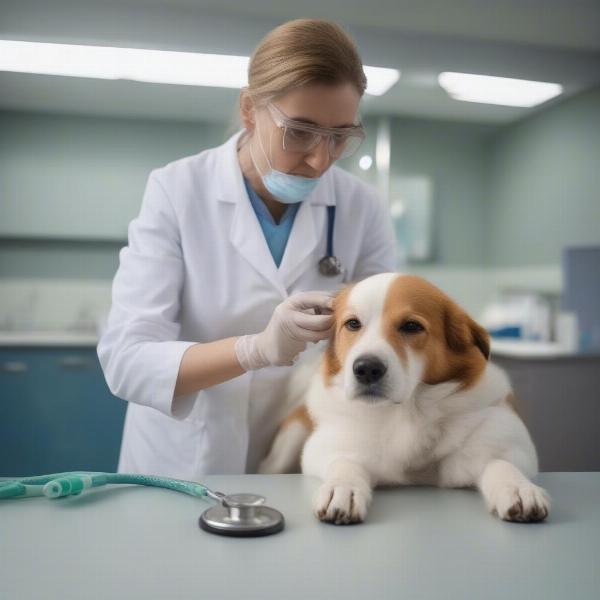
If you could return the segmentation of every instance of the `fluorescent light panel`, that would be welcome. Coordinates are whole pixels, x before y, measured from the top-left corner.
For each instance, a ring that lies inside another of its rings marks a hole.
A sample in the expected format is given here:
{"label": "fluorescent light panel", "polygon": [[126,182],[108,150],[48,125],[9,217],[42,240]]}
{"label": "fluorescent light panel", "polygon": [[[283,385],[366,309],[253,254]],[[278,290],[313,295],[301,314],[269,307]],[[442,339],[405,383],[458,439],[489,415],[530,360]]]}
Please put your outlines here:
{"label": "fluorescent light panel", "polygon": [[110,79],[125,79],[137,81],[186,85],[198,85],[236,88],[245,85],[248,57],[124,48],[0,40],[0,70],[41,74]]}
{"label": "fluorescent light panel", "polygon": [[523,107],[531,107],[542,103],[562,93],[563,88],[560,84],[491,76],[450,72],[442,72],[438,78],[439,84],[454,99],[463,101]]}
{"label": "fluorescent light panel", "polygon": [[366,93],[375,96],[380,96],[386,93],[400,78],[400,71],[395,69],[367,66],[363,66],[363,69],[367,78],[367,86]]}
{"label": "fluorescent light panel", "polygon": [[[5,40],[0,40],[0,71],[6,71],[53,75],[110,79],[124,79],[138,81],[171,84],[239,88],[247,85],[247,72],[249,57],[127,48],[47,43]],[[399,79],[400,72],[393,69],[364,66],[368,81],[367,94],[382,95]]]}

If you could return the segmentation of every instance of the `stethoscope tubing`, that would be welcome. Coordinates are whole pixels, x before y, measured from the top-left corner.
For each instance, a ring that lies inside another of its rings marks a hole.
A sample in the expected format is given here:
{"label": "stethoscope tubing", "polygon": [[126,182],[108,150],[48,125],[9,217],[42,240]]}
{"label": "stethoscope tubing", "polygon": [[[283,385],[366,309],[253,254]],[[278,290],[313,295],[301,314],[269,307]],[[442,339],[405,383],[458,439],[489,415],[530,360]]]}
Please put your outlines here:
{"label": "stethoscope tubing", "polygon": [[336,209],[336,205],[328,205],[327,208],[328,221],[327,228],[327,236],[326,255],[320,259],[318,266],[319,272],[323,275],[329,277],[337,276],[342,273],[342,267],[340,261],[335,256],[333,252],[333,237]]}
{"label": "stethoscope tubing", "polygon": [[78,471],[76,472],[67,472],[36,476],[4,481],[0,481],[0,499],[40,496],[45,496],[52,499],[74,495],[78,495],[86,489],[111,484],[130,484],[164,488],[188,494],[197,497],[203,497],[207,496],[220,501],[219,492],[213,492],[203,485],[195,482],[160,477],[149,475],[96,472]]}

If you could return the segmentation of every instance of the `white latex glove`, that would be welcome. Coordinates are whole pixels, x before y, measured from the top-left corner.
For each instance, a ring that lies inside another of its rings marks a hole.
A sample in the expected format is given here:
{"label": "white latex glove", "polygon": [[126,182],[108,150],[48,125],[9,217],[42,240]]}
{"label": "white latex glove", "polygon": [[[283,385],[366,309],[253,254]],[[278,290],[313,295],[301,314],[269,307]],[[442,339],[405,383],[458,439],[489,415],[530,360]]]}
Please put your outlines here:
{"label": "white latex glove", "polygon": [[334,320],[332,314],[333,296],[325,292],[301,292],[291,296],[277,306],[265,330],[261,333],[242,336],[236,341],[235,350],[239,363],[246,371],[259,369],[268,366],[291,366],[297,357],[306,347],[306,342],[317,342],[330,336]]}

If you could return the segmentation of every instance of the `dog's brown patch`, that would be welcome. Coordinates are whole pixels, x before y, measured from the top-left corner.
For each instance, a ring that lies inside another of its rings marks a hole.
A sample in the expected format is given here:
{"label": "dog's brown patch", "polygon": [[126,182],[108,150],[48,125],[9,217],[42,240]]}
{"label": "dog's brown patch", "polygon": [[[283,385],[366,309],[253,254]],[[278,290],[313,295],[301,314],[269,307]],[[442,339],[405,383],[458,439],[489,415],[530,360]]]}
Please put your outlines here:
{"label": "dog's brown patch", "polygon": [[303,404],[299,406],[287,416],[281,424],[281,430],[296,422],[299,422],[310,432],[314,431],[315,425],[307,409],[306,405]]}
{"label": "dog's brown patch", "polygon": [[339,292],[334,298],[333,305],[334,324],[333,333],[325,352],[322,364],[322,374],[326,385],[329,385],[331,377],[337,374],[341,369],[345,356],[351,345],[349,337],[343,334],[344,328],[344,323],[347,321],[346,308],[348,297],[355,284],[351,284]]}
{"label": "dog's brown patch", "polygon": [[[391,283],[383,309],[383,325],[385,337],[394,348],[400,359],[405,361],[408,348],[424,356],[426,365],[423,381],[428,384],[437,384],[445,381],[456,380],[461,381],[463,389],[472,386],[482,373],[489,357],[489,336],[486,330],[469,317],[467,313],[442,291],[422,278],[411,275],[402,275]],[[417,333],[404,333],[398,329],[407,321],[416,321],[424,327],[424,331]]]}

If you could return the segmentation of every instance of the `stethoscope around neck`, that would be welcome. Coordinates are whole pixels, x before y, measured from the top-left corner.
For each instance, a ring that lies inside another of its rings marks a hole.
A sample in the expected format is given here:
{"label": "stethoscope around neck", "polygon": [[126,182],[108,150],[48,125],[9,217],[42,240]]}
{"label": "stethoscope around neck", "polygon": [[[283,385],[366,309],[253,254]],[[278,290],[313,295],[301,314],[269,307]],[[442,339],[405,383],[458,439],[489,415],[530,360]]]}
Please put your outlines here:
{"label": "stethoscope around neck", "polygon": [[336,207],[335,205],[329,205],[327,208],[328,217],[327,234],[327,244],[326,255],[320,259],[318,264],[319,272],[323,275],[329,277],[333,277],[342,273],[342,266],[339,260],[333,253],[333,237]]}

